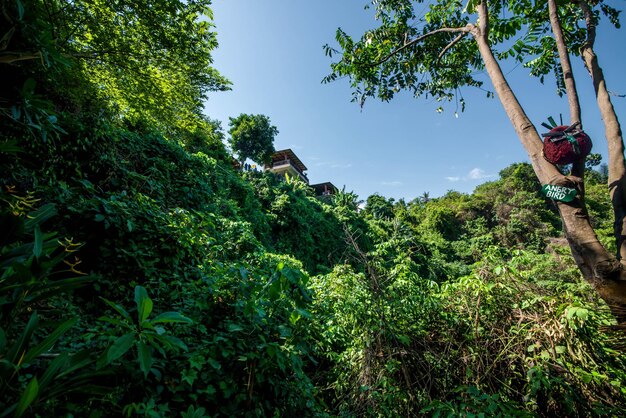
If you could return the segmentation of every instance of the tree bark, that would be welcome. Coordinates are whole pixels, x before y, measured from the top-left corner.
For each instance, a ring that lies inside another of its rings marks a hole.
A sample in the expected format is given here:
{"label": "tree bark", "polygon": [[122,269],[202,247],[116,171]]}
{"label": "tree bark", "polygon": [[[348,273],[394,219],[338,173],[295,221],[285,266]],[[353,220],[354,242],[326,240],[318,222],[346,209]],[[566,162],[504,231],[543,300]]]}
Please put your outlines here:
{"label": "tree bark", "polygon": [[[563,80],[566,91],[570,113],[570,124],[579,123],[582,130],[582,120],[581,109],[568,51],[565,41],[560,20],[558,16],[558,10],[556,0],[548,0],[548,6],[549,18],[556,44],[563,75]],[[581,205],[586,213],[586,205],[584,199],[585,194],[584,185],[585,159],[581,158],[572,164],[571,175],[577,178],[580,186],[580,193]],[[584,277],[593,277],[593,271],[585,264],[583,256],[577,252],[577,248],[568,240],[572,254]]]}
{"label": "tree bark", "polygon": [[[563,74],[563,80],[566,90],[570,112],[570,124],[580,123],[582,129],[582,121],[581,110],[575,80],[572,69],[568,50],[565,42],[561,24],[558,15],[558,9],[556,4],[556,0],[548,0],[549,17],[557,48],[559,59]],[[581,178],[581,184],[584,188],[584,179],[585,159],[580,159],[572,165],[572,175]]]}
{"label": "tree bark", "polygon": [[622,268],[626,268],[626,168],[624,160],[624,144],[620,125],[609,95],[603,73],[593,48],[595,42],[596,32],[595,19],[588,4],[584,1],[579,1],[580,6],[584,13],[587,29],[587,40],[581,49],[581,53],[586,67],[592,78],[598,105],[605,127],[605,134],[608,144],[609,166],[608,186],[615,217],[614,230],[617,247],[617,257],[620,261]]}
{"label": "tree bark", "polygon": [[[618,261],[601,245],[589,221],[582,199],[578,196],[575,200],[569,203],[557,202],[567,240],[574,251],[575,259],[583,275],[594,287],[602,299],[608,304],[618,321],[626,321],[626,280],[619,280],[623,272]],[[476,41],[486,69],[504,109],[529,157],[536,174],[542,184],[556,184],[576,188],[579,193],[583,191],[581,178],[563,175],[543,157],[541,138],[511,89],[488,42],[489,20],[487,1],[482,0],[477,9],[479,18],[478,23],[472,27],[471,32]]]}

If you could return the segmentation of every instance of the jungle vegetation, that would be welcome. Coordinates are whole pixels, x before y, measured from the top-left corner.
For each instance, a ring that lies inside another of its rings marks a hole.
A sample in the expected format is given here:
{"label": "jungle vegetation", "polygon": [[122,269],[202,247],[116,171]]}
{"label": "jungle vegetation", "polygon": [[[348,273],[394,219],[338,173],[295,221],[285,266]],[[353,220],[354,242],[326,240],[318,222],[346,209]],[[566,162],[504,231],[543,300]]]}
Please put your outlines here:
{"label": "jungle vegetation", "polygon": [[[211,91],[229,89],[230,82],[212,67],[211,52],[217,47],[208,0],[81,0],[0,0],[0,390],[0,416],[170,417],[285,416],[620,416],[626,406],[626,341],[623,322],[597,287],[598,276],[590,278],[572,250],[563,205],[542,197],[537,162],[513,164],[469,195],[451,191],[444,196],[395,201],[376,194],[361,202],[354,193],[342,190],[329,199],[317,199],[307,185],[296,179],[280,180],[269,173],[237,170],[221,125],[202,114],[202,102]],[[618,254],[623,243],[615,238],[615,196],[606,186],[614,178],[613,159],[603,171],[594,169],[597,157],[585,167],[582,161],[566,177],[562,166],[549,168],[568,179],[584,177],[584,198],[585,218],[604,251]],[[579,27],[589,47],[598,7],[612,19],[618,14],[600,2],[557,3],[564,26],[581,10],[590,25]],[[384,28],[361,41],[378,49],[377,37],[394,33],[398,18],[411,17],[410,1],[377,1]],[[389,73],[371,66],[367,75],[337,64],[335,73],[354,71],[373,96]],[[458,3],[434,2],[431,22],[438,24],[450,10],[459,28],[468,24]],[[513,21],[501,23],[489,36],[509,38],[532,23]],[[468,2],[482,14],[486,7],[530,7],[530,2]],[[474,43],[458,35],[438,41],[436,47],[453,42],[468,53],[476,52]],[[442,73],[471,85],[461,61]],[[542,17],[545,29],[553,33],[546,6],[522,16]],[[432,78],[428,88],[449,89],[448,78]],[[358,52],[351,40],[340,34],[344,54]],[[551,57],[545,69],[561,68],[561,58]],[[485,41],[484,25],[479,33],[473,39]]]}

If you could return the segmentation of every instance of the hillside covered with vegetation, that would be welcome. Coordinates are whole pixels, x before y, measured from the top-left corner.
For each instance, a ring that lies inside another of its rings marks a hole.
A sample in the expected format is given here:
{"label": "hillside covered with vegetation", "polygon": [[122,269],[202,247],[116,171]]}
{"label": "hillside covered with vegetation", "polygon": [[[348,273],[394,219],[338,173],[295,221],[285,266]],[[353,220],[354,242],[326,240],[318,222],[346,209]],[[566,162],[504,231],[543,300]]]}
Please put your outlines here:
{"label": "hillside covered with vegetation", "polygon": [[[541,186],[528,163],[513,164],[470,194],[450,192],[441,197],[394,201],[375,194],[362,203],[354,193],[344,191],[320,200],[304,182],[236,168],[221,125],[202,114],[202,102],[210,91],[229,89],[229,82],[211,67],[211,51],[217,46],[209,19],[209,1],[54,1],[2,0],[0,69],[0,416],[154,417],[313,416],[620,416],[626,407],[626,340],[606,305],[582,278],[566,244],[555,204],[540,195]],[[601,241],[615,252],[611,206],[604,173],[587,169],[586,199],[591,221]]]}

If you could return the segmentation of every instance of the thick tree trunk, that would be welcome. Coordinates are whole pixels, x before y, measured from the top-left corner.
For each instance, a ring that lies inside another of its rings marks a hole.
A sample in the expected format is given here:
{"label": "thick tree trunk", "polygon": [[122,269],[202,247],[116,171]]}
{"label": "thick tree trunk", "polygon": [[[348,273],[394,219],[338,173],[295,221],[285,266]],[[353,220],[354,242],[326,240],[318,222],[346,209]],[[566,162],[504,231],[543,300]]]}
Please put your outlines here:
{"label": "thick tree trunk", "polygon": [[[598,293],[607,303],[620,322],[626,320],[626,280],[619,280],[622,270],[618,261],[602,246],[590,224],[582,199],[578,197],[570,203],[557,202],[566,237],[574,252],[576,261],[585,278],[590,281]],[[563,176],[556,168],[543,157],[542,142],[536,129],[525,113],[522,107],[507,82],[488,42],[488,10],[486,0],[483,0],[478,7],[479,25],[473,27],[471,32],[476,41],[490,79],[508,117],[528,154],[537,177],[542,184],[556,184],[576,188],[579,193],[583,191],[581,178]]]}
{"label": "thick tree trunk", "polygon": [[617,247],[617,257],[626,268],[626,168],[624,158],[624,146],[621,128],[607,89],[603,73],[593,48],[596,34],[595,27],[595,20],[591,11],[586,2],[580,1],[580,5],[584,13],[587,27],[587,41],[580,50],[586,67],[592,78],[597,99],[597,103],[605,126],[605,133],[608,145],[609,161],[609,172],[608,181],[609,191],[614,211],[615,220],[614,229]]}

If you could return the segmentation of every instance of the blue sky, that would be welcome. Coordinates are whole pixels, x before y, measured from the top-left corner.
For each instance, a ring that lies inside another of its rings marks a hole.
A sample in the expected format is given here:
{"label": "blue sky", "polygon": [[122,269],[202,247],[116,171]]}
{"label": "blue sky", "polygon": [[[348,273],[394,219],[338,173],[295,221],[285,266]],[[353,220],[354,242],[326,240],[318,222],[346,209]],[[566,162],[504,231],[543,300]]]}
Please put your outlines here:
{"label": "blue sky", "polygon": [[[429,100],[411,98],[411,94],[401,94],[388,104],[370,99],[362,109],[351,101],[351,92],[347,80],[321,85],[322,78],[329,73],[331,59],[325,56],[322,47],[326,43],[334,44],[335,31],[339,27],[357,38],[365,30],[376,26],[370,11],[364,10],[365,0],[317,0],[308,2],[293,0],[215,0],[212,7],[220,46],[214,53],[214,66],[234,83],[232,91],[211,93],[205,107],[207,116],[221,121],[226,131],[229,118],[243,113],[266,114],[280,131],[274,142],[276,149],[292,148],[308,168],[308,176],[312,183],[329,181],[356,193],[363,199],[374,193],[408,201],[427,192],[437,197],[452,189],[469,193],[479,184],[496,178],[499,171],[514,162],[527,161],[527,157],[497,99],[487,99],[484,91],[469,88],[462,91],[467,103],[466,110],[455,118],[455,104],[449,104],[441,115],[435,111],[439,104]],[[553,79],[547,78],[545,86],[528,75],[526,69],[513,63],[502,63],[513,89],[536,126],[550,116],[568,118],[567,102],[556,95]],[[626,95],[626,31],[600,26],[596,48],[610,91]],[[579,59],[573,59],[583,111],[584,128],[594,141],[594,151],[606,155],[603,126],[596,107],[592,84]],[[613,102],[621,119],[626,121],[626,98],[613,97]],[[486,88],[492,88],[486,79]]]}

